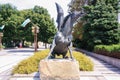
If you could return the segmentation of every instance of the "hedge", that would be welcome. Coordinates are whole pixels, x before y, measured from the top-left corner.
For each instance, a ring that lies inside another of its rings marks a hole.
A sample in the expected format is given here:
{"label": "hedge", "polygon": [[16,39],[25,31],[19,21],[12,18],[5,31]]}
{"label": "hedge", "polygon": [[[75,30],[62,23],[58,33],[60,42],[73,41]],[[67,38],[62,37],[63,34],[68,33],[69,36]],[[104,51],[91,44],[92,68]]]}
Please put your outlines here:
{"label": "hedge", "polygon": [[111,45],[99,45],[95,46],[94,51],[96,53],[101,54],[107,56],[114,57],[115,58],[119,58],[120,60],[120,44],[115,44]]}

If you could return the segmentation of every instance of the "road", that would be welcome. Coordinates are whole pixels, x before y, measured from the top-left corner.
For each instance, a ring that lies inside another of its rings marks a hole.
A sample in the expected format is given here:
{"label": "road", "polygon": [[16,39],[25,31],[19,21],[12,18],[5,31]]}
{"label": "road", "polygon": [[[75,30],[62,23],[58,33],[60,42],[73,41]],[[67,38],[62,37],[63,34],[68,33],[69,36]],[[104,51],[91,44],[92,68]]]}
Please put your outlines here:
{"label": "road", "polygon": [[[34,53],[34,49],[32,48],[19,48],[15,49],[9,49],[1,50],[0,53],[0,80],[8,80],[8,78],[9,78],[11,73],[10,73],[13,67],[16,65],[22,60],[28,57],[33,55]],[[43,49],[45,48],[42,48],[39,50]]]}

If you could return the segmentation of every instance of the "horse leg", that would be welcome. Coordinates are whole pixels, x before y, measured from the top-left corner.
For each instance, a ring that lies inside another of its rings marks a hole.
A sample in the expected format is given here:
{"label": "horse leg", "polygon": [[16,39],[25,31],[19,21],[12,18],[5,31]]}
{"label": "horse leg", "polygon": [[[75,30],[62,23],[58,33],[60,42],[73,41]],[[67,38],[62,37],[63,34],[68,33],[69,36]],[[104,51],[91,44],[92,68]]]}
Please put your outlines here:
{"label": "horse leg", "polygon": [[52,45],[52,46],[48,55],[46,58],[47,59],[51,59],[51,53],[52,53],[55,46],[56,46],[55,41],[55,40],[54,38]]}

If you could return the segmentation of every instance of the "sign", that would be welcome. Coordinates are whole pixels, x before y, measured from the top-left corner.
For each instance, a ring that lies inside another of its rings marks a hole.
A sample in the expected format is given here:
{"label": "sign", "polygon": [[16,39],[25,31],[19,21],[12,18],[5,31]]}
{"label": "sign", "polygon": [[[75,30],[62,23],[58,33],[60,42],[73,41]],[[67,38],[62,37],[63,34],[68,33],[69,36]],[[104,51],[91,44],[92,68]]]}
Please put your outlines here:
{"label": "sign", "polygon": [[21,26],[25,27],[30,21],[31,23],[31,20],[29,18],[27,19],[23,22]]}
{"label": "sign", "polygon": [[5,25],[2,25],[0,28],[2,31],[4,29]]}

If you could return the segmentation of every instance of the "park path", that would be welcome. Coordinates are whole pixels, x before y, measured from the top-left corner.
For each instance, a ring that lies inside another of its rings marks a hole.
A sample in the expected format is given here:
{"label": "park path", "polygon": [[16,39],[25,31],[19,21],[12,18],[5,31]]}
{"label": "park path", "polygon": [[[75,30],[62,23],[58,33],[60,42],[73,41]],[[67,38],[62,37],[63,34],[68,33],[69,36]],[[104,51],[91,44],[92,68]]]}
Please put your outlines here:
{"label": "park path", "polygon": [[15,65],[16,65],[22,60],[32,55],[33,55],[34,50],[29,49],[25,48],[17,48],[15,49],[7,49],[0,51],[0,80],[8,80],[11,75],[11,71]]}
{"label": "park path", "polygon": [[103,61],[98,59],[91,56],[89,56],[92,61],[93,61],[94,65],[94,71],[80,71],[80,77],[81,75],[80,80],[120,80],[120,69],[117,68],[112,65],[109,64]]}
{"label": "park path", "polygon": [[[120,80],[120,69],[117,68],[112,65],[109,64],[103,61],[88,55],[87,56],[93,61],[94,65],[94,71],[80,71],[80,80]],[[39,77],[39,73],[38,72],[34,74],[37,74],[33,76],[30,75],[29,77],[25,76],[24,77],[16,76],[10,79],[11,80],[40,80]]]}
{"label": "park path", "polygon": [[[16,61],[17,58],[18,60],[18,61],[28,57],[29,56],[33,54],[33,50],[29,49],[29,50],[20,49],[22,50],[8,50],[7,53],[3,51],[0,56],[0,70],[3,70],[4,68],[6,69],[4,71],[0,71],[0,80],[41,80],[39,79],[39,73],[36,73],[35,74],[35,76],[32,76],[32,75],[28,77],[29,76],[21,77],[19,76],[11,77],[10,73],[11,75],[10,71],[15,64],[13,63],[15,63],[14,60]],[[103,61],[88,55],[89,58],[93,61],[94,65],[94,71],[80,71],[80,80],[120,80],[120,69],[117,68]],[[11,65],[13,66],[9,65],[5,65],[9,67],[1,67],[6,64],[11,63],[11,60],[13,64]],[[4,60],[8,60],[5,62]],[[2,59],[3,59],[4,59],[3,61]],[[37,76],[36,74],[37,74],[38,74]],[[15,53],[12,53],[13,52]],[[8,79],[9,78],[11,79]]]}
{"label": "park path", "polygon": [[[9,80],[9,79],[11,76],[11,72],[15,65],[16,65],[21,61],[24,59],[28,58],[28,57],[33,55],[34,53],[34,48],[17,48],[15,49],[5,49],[0,51],[0,80]],[[44,50],[45,49],[42,45],[38,50]]]}

